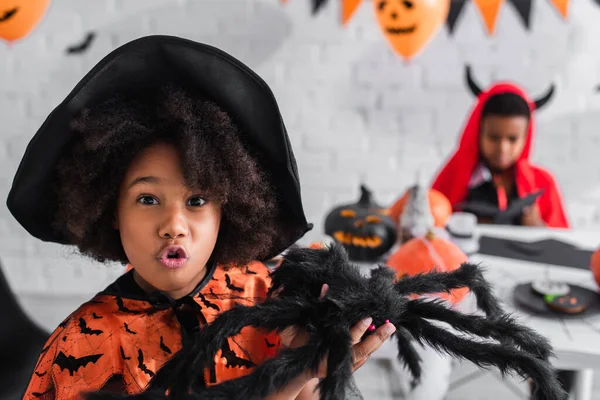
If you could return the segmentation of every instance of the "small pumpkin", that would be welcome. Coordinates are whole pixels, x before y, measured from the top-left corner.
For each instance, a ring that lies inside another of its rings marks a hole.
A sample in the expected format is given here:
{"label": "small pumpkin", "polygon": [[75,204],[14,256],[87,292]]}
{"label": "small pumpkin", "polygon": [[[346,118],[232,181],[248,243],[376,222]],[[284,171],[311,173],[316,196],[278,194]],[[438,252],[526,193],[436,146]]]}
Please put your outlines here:
{"label": "small pumpkin", "polygon": [[[434,221],[434,227],[445,227],[453,211],[451,203],[445,195],[434,189],[429,189],[428,194],[429,205]],[[407,190],[389,209],[389,215],[397,225],[398,224],[405,207],[410,198],[416,191],[420,189],[419,185],[414,185]]]}
{"label": "small pumpkin", "polygon": [[394,222],[387,214],[387,210],[374,202],[372,192],[364,185],[360,185],[361,195],[357,203],[349,204],[343,204],[336,207],[327,215],[324,226],[326,234],[330,236],[347,250],[350,259],[354,261],[376,261],[390,250],[396,241],[396,228]]}
{"label": "small pumpkin", "polygon": [[593,274],[595,280],[598,286],[600,287],[600,248],[594,252],[591,257],[590,264],[590,268]]}
{"label": "small pumpkin", "polygon": [[[433,231],[429,231],[426,235],[414,238],[401,245],[389,258],[386,264],[397,272],[398,279],[406,275],[411,276],[422,273],[428,273],[435,269],[437,272],[450,272],[456,270],[462,264],[468,261],[468,257],[458,246],[451,242],[436,235]],[[468,292],[468,288],[462,288],[460,289],[454,289],[449,293],[437,293],[432,295],[448,300],[452,304],[456,304],[465,297]]]}

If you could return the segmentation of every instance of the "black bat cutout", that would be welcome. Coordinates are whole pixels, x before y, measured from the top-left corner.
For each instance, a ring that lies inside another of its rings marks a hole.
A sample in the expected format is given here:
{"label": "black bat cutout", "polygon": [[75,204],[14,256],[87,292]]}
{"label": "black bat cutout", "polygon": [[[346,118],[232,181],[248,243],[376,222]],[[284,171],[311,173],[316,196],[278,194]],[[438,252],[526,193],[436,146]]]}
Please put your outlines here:
{"label": "black bat cutout", "polygon": [[255,364],[249,360],[239,357],[231,348],[228,340],[225,340],[223,345],[221,349],[222,353],[221,357],[226,359],[226,364],[225,364],[227,368],[241,367],[250,368],[254,367],[257,364]]}
{"label": "black bat cutout", "polygon": [[143,353],[141,349],[138,349],[138,368],[143,372],[147,374],[152,377],[154,377],[155,373],[149,369],[148,368],[144,363],[144,357]]}
{"label": "black bat cutout", "polygon": [[70,316],[65,319],[58,325],[60,328],[64,328],[70,320],[71,318],[71,316]]}
{"label": "black bat cutout", "polygon": [[34,372],[36,376],[41,377],[45,375],[46,375],[47,371],[43,372],[44,373],[39,373],[36,371]]}
{"label": "black bat cutout", "polygon": [[80,332],[83,334],[88,335],[95,335],[97,336],[103,333],[103,331],[98,329],[92,329],[88,327],[86,321],[82,318],[80,318],[79,321]]}
{"label": "black bat cutout", "polygon": [[6,11],[5,10],[2,16],[0,16],[0,23],[10,20],[19,10],[18,6],[14,8]]}
{"label": "black bat cutout", "polygon": [[163,340],[163,336],[161,336],[160,339],[160,348],[165,352],[169,354],[171,354],[172,353],[169,347],[165,345]]}
{"label": "black bat cutout", "polygon": [[512,220],[522,214],[525,208],[533,205],[538,197],[545,191],[540,190],[521,198],[513,200],[505,210],[500,210],[498,206],[487,203],[476,201],[464,202],[456,204],[456,209],[466,212],[469,212],[481,217],[492,218],[495,224],[510,224]]}
{"label": "black bat cutout", "polygon": [[231,290],[240,292],[244,292],[244,290],[243,289],[232,284],[231,280],[228,274],[225,274],[226,286],[227,288]]}
{"label": "black bat cutout", "polygon": [[118,307],[119,311],[126,313],[133,314],[140,314],[141,312],[142,311],[135,310],[131,310],[126,307],[125,306],[122,298],[120,297],[116,297],[116,303]]}
{"label": "black bat cutout", "polygon": [[94,312],[93,311],[92,315],[94,319],[101,319],[104,317],[100,316],[99,316]]}
{"label": "black bat cutout", "polygon": [[248,275],[256,275],[257,273],[251,270],[250,270],[248,266],[245,267],[245,271],[244,273]]}
{"label": "black bat cutout", "polygon": [[63,342],[66,342],[67,338],[67,336],[63,336],[62,339]]}
{"label": "black bat cutout", "polygon": [[57,356],[53,363],[59,366],[61,370],[68,370],[71,376],[81,368],[87,366],[87,364],[91,363],[95,364],[104,354],[96,354],[77,358],[70,355],[68,356],[61,351]]}
{"label": "black bat cutout", "polygon": [[130,360],[131,358],[132,357],[127,357],[124,352],[124,350],[122,346],[120,346],[120,354],[122,359],[125,360]]}
{"label": "black bat cutout", "polygon": [[129,329],[128,323],[124,322],[124,327],[127,333],[135,335],[138,333],[136,332],[135,332]]}
{"label": "black bat cutout", "polygon": [[206,299],[206,298],[202,293],[198,293],[198,297],[204,305],[205,307],[215,309],[216,311],[220,311],[220,309],[217,304],[215,304]]}
{"label": "black bat cutout", "polygon": [[104,304],[104,302],[96,300],[89,300],[88,303],[93,304]]}
{"label": "black bat cutout", "polygon": [[271,344],[265,337],[265,342],[268,348],[272,348],[275,347],[275,344]]}
{"label": "black bat cutout", "polygon": [[70,45],[67,49],[67,54],[77,54],[85,52],[90,46],[94,39],[96,35],[95,32],[87,32],[86,36],[82,42],[78,44],[71,46]]}
{"label": "black bat cutout", "polygon": [[[365,276],[360,267],[349,262],[347,253],[341,245],[333,243],[329,248],[292,250],[287,253],[280,266],[272,272],[270,294],[277,291],[278,295],[253,306],[238,305],[218,316],[211,324],[202,326],[195,335],[193,346],[179,352],[161,369],[143,396],[133,396],[98,393],[87,395],[88,400],[131,399],[153,399],[202,400],[264,398],[288,385],[291,381],[307,370],[317,371],[322,360],[327,356],[327,376],[319,382],[320,400],[343,399],[352,377],[352,357],[350,329],[366,317],[373,317],[373,325],[380,326],[388,320],[395,325],[399,360],[405,364],[413,376],[413,384],[418,383],[421,376],[421,361],[414,345],[414,341],[458,358],[469,360],[481,368],[497,367],[504,375],[512,371],[526,378],[531,377],[536,387],[534,396],[546,400],[563,400],[567,394],[562,388],[549,361],[552,351],[549,341],[528,327],[517,323],[511,315],[505,313],[482,274],[480,266],[466,263],[451,272],[435,272],[397,279],[395,271],[385,266],[372,270],[370,276]],[[305,346],[285,349],[259,365],[248,375],[211,386],[205,386],[204,373],[212,364],[215,356],[229,338],[238,334],[246,325],[272,332],[294,326],[304,326],[309,336]],[[464,314],[450,307],[442,300],[411,298],[411,294],[422,295],[469,287],[484,315]],[[324,283],[330,287],[323,299],[318,298]],[[444,322],[461,334],[454,333],[433,321]],[[368,330],[364,337],[374,334]]]}

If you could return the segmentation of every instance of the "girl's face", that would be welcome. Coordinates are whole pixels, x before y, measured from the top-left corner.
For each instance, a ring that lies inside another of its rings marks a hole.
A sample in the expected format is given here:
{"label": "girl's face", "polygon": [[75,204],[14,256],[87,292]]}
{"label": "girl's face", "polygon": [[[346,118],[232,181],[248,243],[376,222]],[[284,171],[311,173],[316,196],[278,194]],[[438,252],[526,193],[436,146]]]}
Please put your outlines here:
{"label": "girl's face", "polygon": [[116,227],[119,231],[123,247],[130,263],[133,267],[135,280],[146,291],[162,290],[175,299],[180,298],[190,293],[205,276],[207,263],[215,246],[221,221],[221,206],[204,199],[201,191],[190,189],[185,183],[177,151],[173,146],[160,143],[148,147],[133,160],[120,187],[117,210]]}

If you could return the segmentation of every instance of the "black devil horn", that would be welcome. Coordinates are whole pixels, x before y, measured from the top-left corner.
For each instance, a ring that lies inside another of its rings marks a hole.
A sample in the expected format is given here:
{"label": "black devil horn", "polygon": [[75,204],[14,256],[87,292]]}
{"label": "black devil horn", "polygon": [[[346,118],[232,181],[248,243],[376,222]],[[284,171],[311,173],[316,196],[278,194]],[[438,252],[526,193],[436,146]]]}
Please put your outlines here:
{"label": "black devil horn", "polygon": [[474,95],[477,98],[482,91],[474,81],[471,74],[471,67],[470,65],[466,65],[465,72],[467,83],[471,91]]}
{"label": "black devil horn", "polygon": [[545,106],[545,105],[552,97],[554,93],[555,89],[555,86],[556,85],[552,84],[549,89],[547,93],[542,97],[534,101],[536,110],[538,110]]}

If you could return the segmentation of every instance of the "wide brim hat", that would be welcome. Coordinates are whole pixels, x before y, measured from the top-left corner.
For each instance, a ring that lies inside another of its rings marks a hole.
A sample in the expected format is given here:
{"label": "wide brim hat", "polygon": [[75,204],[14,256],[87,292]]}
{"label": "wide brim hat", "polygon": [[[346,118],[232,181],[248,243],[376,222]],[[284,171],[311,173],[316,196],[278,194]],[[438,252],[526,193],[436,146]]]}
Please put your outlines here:
{"label": "wide brim hat", "polygon": [[51,113],[29,143],[16,173],[7,201],[8,208],[17,221],[33,236],[43,241],[72,244],[62,232],[52,227],[57,201],[53,183],[57,162],[74,135],[69,125],[83,110],[110,98],[113,94],[156,87],[168,82],[174,82],[213,101],[229,114],[245,136],[244,141],[248,143],[262,168],[267,172],[275,189],[279,207],[278,223],[285,224],[283,237],[277,237],[268,257],[277,255],[299,239],[313,226],[306,221],[303,209],[298,171],[289,138],[275,97],[266,82],[247,66],[230,55],[212,46],[173,36],[154,35],[136,39],[114,50],[98,63]]}

